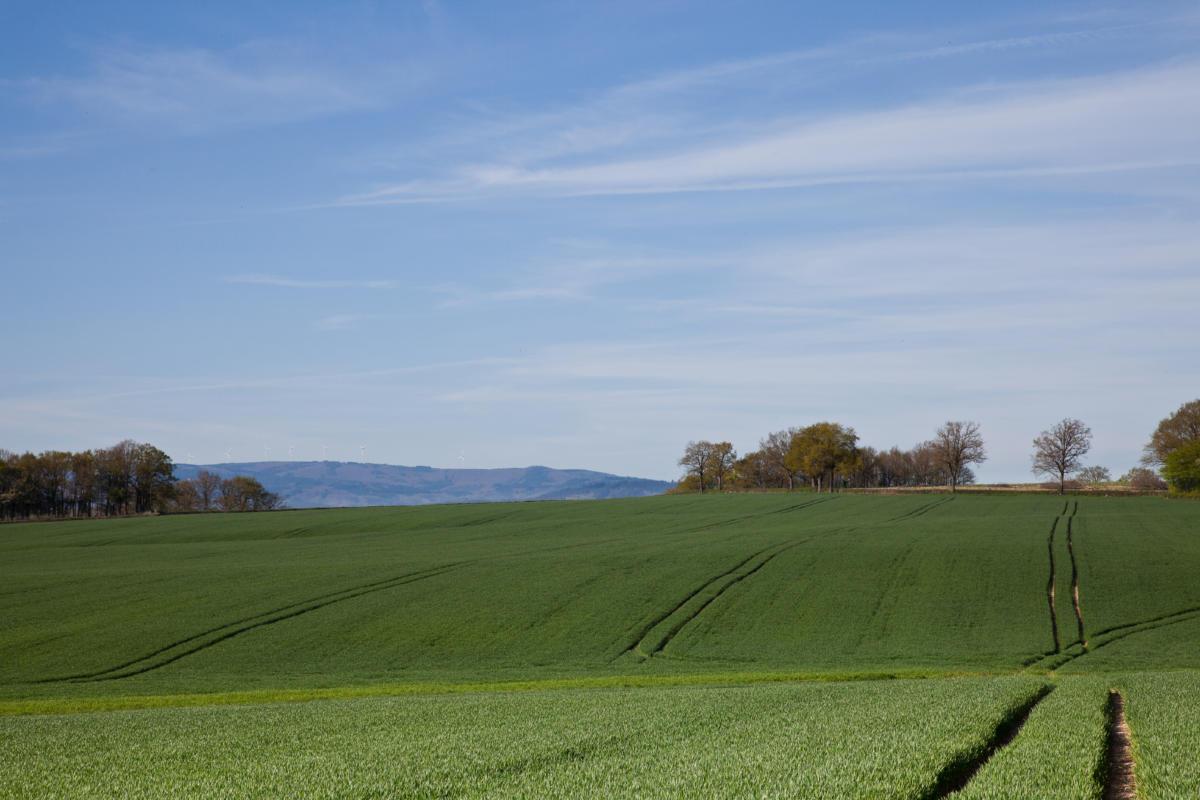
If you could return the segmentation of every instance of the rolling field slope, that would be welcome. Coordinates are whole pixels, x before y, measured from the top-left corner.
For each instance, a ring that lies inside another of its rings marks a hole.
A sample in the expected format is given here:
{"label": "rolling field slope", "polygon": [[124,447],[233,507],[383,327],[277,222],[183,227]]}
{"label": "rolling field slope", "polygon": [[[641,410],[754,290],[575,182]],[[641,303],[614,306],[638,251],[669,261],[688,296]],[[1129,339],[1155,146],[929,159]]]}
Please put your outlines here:
{"label": "rolling field slope", "polygon": [[[1193,758],[1198,721],[1173,724],[1163,711],[1196,686],[1200,657],[1200,505],[1152,498],[1013,496],[825,496],[800,493],[170,517],[0,526],[0,762],[22,766],[27,783],[0,777],[0,795],[275,796],[307,785],[312,796],[580,796],[705,796],[938,797],[959,780],[966,797],[1099,797],[1108,778],[1111,689],[1123,693],[1144,797],[1194,796],[1200,776],[1176,762]],[[344,763],[360,749],[388,769]],[[299,705],[262,703],[323,697],[337,699]],[[1011,746],[999,748],[1005,728],[1020,729]],[[256,747],[258,765],[237,766]]]}

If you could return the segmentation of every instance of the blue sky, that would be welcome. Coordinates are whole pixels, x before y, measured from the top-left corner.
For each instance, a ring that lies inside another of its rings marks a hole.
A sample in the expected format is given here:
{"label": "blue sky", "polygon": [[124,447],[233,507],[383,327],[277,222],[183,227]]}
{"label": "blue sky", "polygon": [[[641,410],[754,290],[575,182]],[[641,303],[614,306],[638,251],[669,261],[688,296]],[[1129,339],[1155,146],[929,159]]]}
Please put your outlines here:
{"label": "blue sky", "polygon": [[911,446],[948,418],[979,420],[990,447],[981,480],[1026,480],[1031,438],[1064,415],[1082,417],[1096,433],[1092,461],[1120,472],[1134,464],[1157,419],[1198,394],[1200,367],[1200,5],[1196,3],[543,3],[8,3],[0,6],[0,259],[6,370],[0,382],[0,446],[13,450],[97,447],[128,437],[157,443],[178,460],[340,459],[457,467],[545,464],[669,478],[688,438],[723,438],[748,451],[767,431],[831,418],[854,426],[867,444]]}

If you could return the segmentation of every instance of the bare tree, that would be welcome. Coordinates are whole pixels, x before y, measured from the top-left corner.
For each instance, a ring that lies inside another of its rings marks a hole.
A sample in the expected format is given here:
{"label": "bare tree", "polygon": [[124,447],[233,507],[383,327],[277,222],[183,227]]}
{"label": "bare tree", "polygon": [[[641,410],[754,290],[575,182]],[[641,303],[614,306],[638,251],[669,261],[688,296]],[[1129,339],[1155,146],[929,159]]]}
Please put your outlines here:
{"label": "bare tree", "polygon": [[711,444],[710,458],[711,462],[709,470],[715,483],[715,488],[719,491],[723,490],[725,476],[730,473],[737,458],[736,452],[732,444],[728,441]]}
{"label": "bare tree", "polygon": [[1166,483],[1155,471],[1141,467],[1136,467],[1131,469],[1120,478],[1117,482],[1127,484],[1132,488],[1138,490],[1162,490],[1168,488]]}
{"label": "bare tree", "polygon": [[952,490],[954,493],[970,472],[969,465],[983,463],[986,459],[986,452],[979,424],[971,421],[949,421],[939,428],[930,444],[936,460],[945,471]]}
{"label": "bare tree", "polygon": [[196,511],[199,503],[199,498],[194,480],[184,480],[176,482],[171,509],[178,512],[191,512]]}
{"label": "bare tree", "polygon": [[1091,449],[1091,430],[1081,420],[1065,418],[1050,429],[1041,433],[1033,442],[1034,448],[1032,469],[1035,474],[1058,475],[1060,494],[1064,494],[1066,477],[1080,468],[1083,456]]}
{"label": "bare tree", "polygon": [[1089,466],[1078,471],[1077,478],[1085,484],[1093,486],[1112,482],[1112,478],[1110,472],[1106,467],[1100,466]]}
{"label": "bare tree", "polygon": [[200,511],[212,511],[216,506],[217,500],[221,487],[222,480],[220,476],[206,470],[200,470],[195,477],[194,481],[198,499],[197,506]]}
{"label": "bare tree", "polygon": [[697,476],[699,490],[702,494],[705,488],[706,476],[710,463],[714,446],[711,442],[703,441],[692,441],[688,443],[683,454],[678,463],[687,470],[687,474]]}

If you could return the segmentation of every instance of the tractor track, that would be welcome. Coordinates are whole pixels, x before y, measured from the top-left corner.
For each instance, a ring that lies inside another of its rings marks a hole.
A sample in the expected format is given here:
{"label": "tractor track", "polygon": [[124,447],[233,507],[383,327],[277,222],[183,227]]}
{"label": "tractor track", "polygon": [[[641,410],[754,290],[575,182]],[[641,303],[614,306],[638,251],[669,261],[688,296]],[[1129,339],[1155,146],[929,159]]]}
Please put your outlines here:
{"label": "tractor track", "polygon": [[1053,686],[1045,685],[1023,703],[1007,713],[995,727],[985,747],[977,753],[967,752],[959,754],[940,771],[933,786],[922,796],[920,800],[940,800],[951,796],[965,788],[985,764],[999,751],[1011,743],[1017,736],[1032,712],[1053,690]]}
{"label": "tractor track", "polygon": [[1061,643],[1056,612],[1056,567],[1054,551],[1054,541],[1059,517],[1056,517],[1051,525],[1047,543],[1049,559],[1049,576],[1047,586],[1047,597],[1053,644],[1053,650],[1051,655],[1061,652]]}
{"label": "tractor track", "polygon": [[885,521],[892,522],[915,518],[923,515],[956,499],[952,496],[951,497],[943,498],[924,504],[911,511]]}
{"label": "tractor track", "polygon": [[[1056,670],[1077,659],[1111,644],[1136,634],[1194,620],[1200,618],[1200,607],[1154,618],[1136,623],[1128,623],[1108,630],[1124,630],[1120,634],[1103,639],[1099,638],[1101,634],[1097,634],[1087,649],[1082,649],[1078,652],[1067,652],[1048,669]],[[1048,654],[1032,660],[1026,666],[1032,667],[1056,654]]]}
{"label": "tractor track", "polygon": [[800,503],[769,511],[722,520],[704,525],[673,532],[676,533],[693,533],[708,530],[749,520],[791,512],[832,501],[835,497],[826,497]]}
{"label": "tractor track", "polygon": [[657,615],[637,630],[632,640],[622,651],[620,655],[634,652],[646,636],[656,627],[678,611],[691,600],[697,596],[713,583],[735,572],[761,554],[780,544],[776,543],[753,553],[732,567],[708,579],[694,589],[668,610]]}
{"label": "tractor track", "polygon": [[1066,519],[1067,528],[1065,539],[1071,565],[1071,589],[1073,610],[1077,622],[1078,640],[1086,650],[1087,643],[1079,589],[1079,574],[1073,539],[1073,519],[1078,512],[1079,506],[1078,501],[1074,501],[1074,507],[1068,499],[1053,521],[1047,539],[1047,547],[1049,570],[1046,592],[1053,646],[1053,650],[1039,656],[1027,659],[1022,666],[1029,667],[1047,658],[1062,652],[1061,636],[1056,611],[1056,589],[1057,571],[1054,547],[1058,525],[1061,519]]}
{"label": "tractor track", "polygon": [[[1077,624],[1078,640],[1086,651],[1088,644],[1081,606],[1079,586],[1079,573],[1073,543],[1073,525],[1074,511],[1071,516],[1067,518],[1067,531],[1066,542],[1071,564],[1072,605]],[[1078,507],[1076,503],[1076,512]]]}
{"label": "tractor track", "polygon": [[693,621],[710,605],[735,585],[755,574],[782,553],[803,542],[794,542],[780,547],[758,563],[751,569],[732,578],[696,608],[694,612],[686,616],[670,628],[665,635],[648,655],[652,656],[663,651],[670,642],[689,624]]}
{"label": "tractor track", "polygon": [[[618,655],[609,660],[614,661],[622,656],[633,653],[645,658],[661,651],[672,638],[714,600],[733,585],[755,573],[781,552],[802,542],[776,542],[749,555],[730,568],[705,580],[670,608],[654,617],[639,628],[629,642]],[[681,612],[687,604],[723,580],[727,581],[714,595],[703,602],[696,611],[671,627],[666,637],[647,654],[641,647],[652,631],[673,616]],[[744,573],[738,572],[765,554],[769,555]]]}
{"label": "tractor track", "polygon": [[[341,602],[439,575],[471,562],[456,562],[413,572],[312,597],[207,629],[182,639],[176,640],[140,657],[98,671],[38,680],[33,683],[96,682],[120,679],[148,672],[162,667],[246,632],[289,619]],[[185,648],[181,653],[169,653],[179,648]]]}
{"label": "tractor track", "polygon": [[1124,712],[1124,699],[1118,691],[1111,690],[1108,698],[1107,713],[1108,717],[1103,800],[1136,800],[1137,794],[1131,746],[1131,738]]}
{"label": "tractor track", "polygon": [[1187,615],[1193,615],[1200,611],[1200,606],[1195,606],[1135,622],[1116,625],[1096,632],[1095,636],[1101,636],[1118,631],[1145,625]]}

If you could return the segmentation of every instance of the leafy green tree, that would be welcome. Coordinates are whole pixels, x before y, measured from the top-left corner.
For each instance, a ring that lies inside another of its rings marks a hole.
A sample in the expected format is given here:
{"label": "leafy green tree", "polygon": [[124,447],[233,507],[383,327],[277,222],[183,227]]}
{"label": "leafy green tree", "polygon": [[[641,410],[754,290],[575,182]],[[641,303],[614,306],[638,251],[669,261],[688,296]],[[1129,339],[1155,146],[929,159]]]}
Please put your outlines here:
{"label": "leafy green tree", "polygon": [[1191,493],[1200,492],[1200,439],[1175,447],[1166,457],[1162,473],[1170,485],[1173,492],[1182,493]]}
{"label": "leafy green tree", "polygon": [[1188,443],[1200,440],[1200,398],[1184,404],[1177,410],[1159,423],[1144,451],[1142,462],[1148,466],[1157,466],[1165,463],[1168,455],[1176,449]]}
{"label": "leafy green tree", "polygon": [[824,486],[832,492],[837,474],[847,475],[857,469],[859,461],[857,449],[858,436],[853,429],[837,423],[820,422],[802,428],[793,438],[786,465],[794,473],[801,473],[811,476],[818,491]]}
{"label": "leafy green tree", "polygon": [[136,503],[135,510],[139,513],[163,510],[172,494],[174,481],[172,460],[165,452],[149,444],[136,444],[132,452],[132,473]]}

